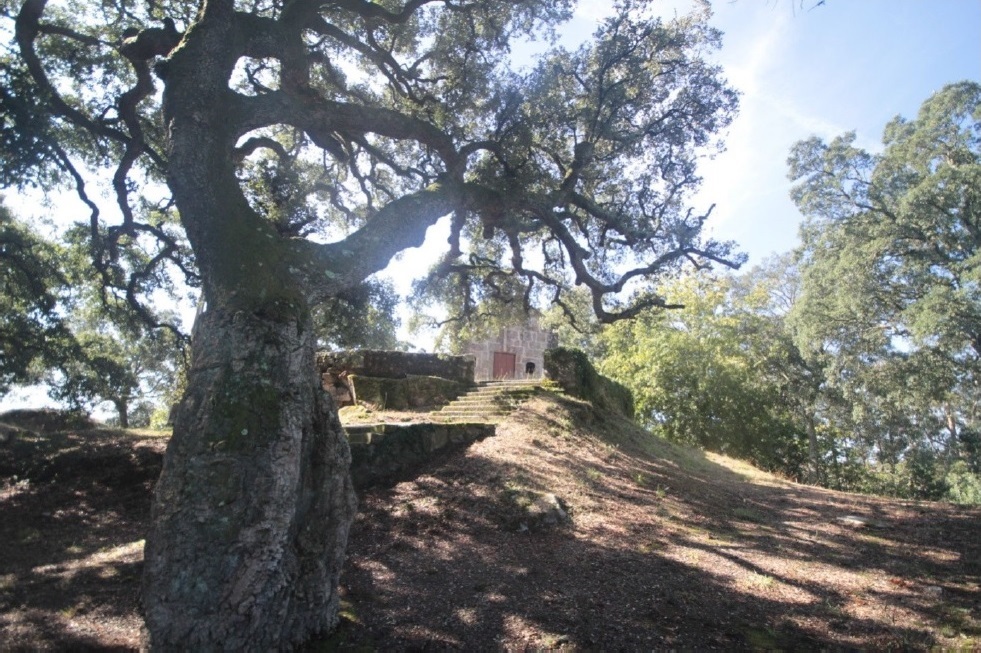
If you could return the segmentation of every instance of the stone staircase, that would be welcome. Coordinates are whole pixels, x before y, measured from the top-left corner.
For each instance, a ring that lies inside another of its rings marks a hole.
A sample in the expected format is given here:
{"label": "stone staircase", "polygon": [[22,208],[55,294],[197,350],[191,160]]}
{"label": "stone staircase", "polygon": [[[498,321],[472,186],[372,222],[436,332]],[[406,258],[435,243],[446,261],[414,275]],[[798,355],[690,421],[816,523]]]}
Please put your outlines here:
{"label": "stone staircase", "polygon": [[473,390],[429,415],[429,420],[414,423],[345,425],[352,456],[351,473],[356,487],[360,488],[392,482],[412,473],[412,469],[430,460],[440,452],[455,447],[465,447],[474,442],[496,434],[496,425],[503,420],[522,403],[541,391],[563,392],[555,383],[547,380],[511,380],[478,384]]}
{"label": "stone staircase", "polygon": [[494,424],[502,421],[522,403],[538,392],[547,389],[551,391],[560,391],[536,379],[529,380],[507,380],[479,383],[476,388],[430,414],[434,421],[446,422],[445,421]]}

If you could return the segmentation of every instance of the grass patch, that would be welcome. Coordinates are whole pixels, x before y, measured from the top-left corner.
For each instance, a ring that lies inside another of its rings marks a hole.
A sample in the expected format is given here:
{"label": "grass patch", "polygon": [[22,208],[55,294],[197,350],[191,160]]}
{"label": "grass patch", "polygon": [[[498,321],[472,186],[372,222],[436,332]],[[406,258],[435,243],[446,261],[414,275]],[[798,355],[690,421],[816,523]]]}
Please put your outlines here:
{"label": "grass patch", "polygon": [[339,616],[340,618],[354,624],[362,625],[362,621],[356,612],[353,603],[343,599],[340,601]]}
{"label": "grass patch", "polygon": [[17,534],[17,541],[22,545],[32,544],[41,540],[41,533],[38,529],[32,528],[21,528]]}
{"label": "grass patch", "polygon": [[658,541],[643,542],[638,548],[639,553],[648,554],[661,550],[665,549],[665,543]]}
{"label": "grass patch", "polygon": [[772,588],[775,584],[774,578],[768,575],[753,572],[749,577],[747,581],[750,586],[756,589],[761,590]]}
{"label": "grass patch", "polygon": [[732,516],[740,520],[760,524],[765,523],[766,521],[765,517],[752,509],[740,506],[736,508],[732,511]]}
{"label": "grass patch", "polygon": [[777,632],[771,628],[767,627],[747,627],[742,631],[749,649],[770,651],[782,649],[781,638]]}
{"label": "grass patch", "polygon": [[380,649],[372,643],[359,642],[357,634],[364,626],[362,619],[357,615],[354,605],[349,601],[341,599],[339,610],[339,621],[337,627],[329,636],[310,642],[301,649],[309,653],[333,653],[341,651],[349,653],[370,653]]}
{"label": "grass patch", "polygon": [[971,610],[947,604],[939,605],[936,611],[937,622],[943,637],[950,639],[959,639],[966,640],[971,643],[965,645],[965,650],[974,650],[975,646],[981,644],[981,623],[972,617]]}

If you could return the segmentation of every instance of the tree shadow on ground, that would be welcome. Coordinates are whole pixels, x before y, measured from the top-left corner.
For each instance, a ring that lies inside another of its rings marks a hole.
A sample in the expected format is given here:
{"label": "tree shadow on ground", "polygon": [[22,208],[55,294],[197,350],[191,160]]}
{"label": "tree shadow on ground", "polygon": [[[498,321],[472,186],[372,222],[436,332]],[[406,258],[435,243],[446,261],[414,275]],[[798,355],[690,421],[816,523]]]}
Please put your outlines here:
{"label": "tree shadow on ground", "polygon": [[46,648],[65,650],[125,650],[134,647],[139,630],[138,595],[142,564],[142,541],[148,521],[152,488],[160,472],[164,438],[135,438],[126,432],[101,429],[40,435],[26,433],[0,446],[0,632],[0,648],[7,650]]}
{"label": "tree shadow on ground", "polygon": [[[781,481],[735,463],[655,440],[629,422],[573,401],[538,399],[519,411],[492,437],[464,451],[447,452],[392,485],[364,492],[342,578],[344,620],[337,634],[311,648],[423,649],[556,648],[612,649],[883,648],[978,647],[981,643],[981,511],[946,505],[894,501],[827,491]],[[101,432],[63,434],[54,439],[17,442],[19,457],[0,445],[0,649],[114,650],[139,645],[138,597],[143,535],[164,443]],[[571,513],[572,523],[536,529],[517,498],[548,493],[562,497]],[[867,519],[864,529],[838,520],[847,515]]]}
{"label": "tree shadow on ground", "polygon": [[[348,618],[331,645],[413,649],[508,646],[639,649],[657,647],[712,648],[926,648],[980,640],[979,565],[981,545],[973,535],[981,521],[981,511],[945,505],[896,502],[800,486],[769,477],[751,478],[692,450],[661,451],[659,459],[632,444],[631,426],[612,418],[593,418],[553,404],[514,419],[505,457],[476,449],[421,471],[416,480],[366,492],[353,533],[343,583]],[[573,510],[573,524],[549,531],[517,530],[508,492],[517,487],[537,492],[563,492]],[[859,529],[840,518],[863,516],[869,525]],[[599,443],[593,433],[616,434]]]}

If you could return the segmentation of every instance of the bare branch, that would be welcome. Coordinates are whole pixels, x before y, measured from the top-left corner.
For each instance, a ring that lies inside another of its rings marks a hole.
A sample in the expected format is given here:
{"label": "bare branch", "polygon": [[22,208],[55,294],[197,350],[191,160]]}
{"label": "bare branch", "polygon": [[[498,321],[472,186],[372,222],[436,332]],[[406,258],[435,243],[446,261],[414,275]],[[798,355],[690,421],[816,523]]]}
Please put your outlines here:
{"label": "bare branch", "polygon": [[390,23],[402,23],[408,20],[418,9],[427,4],[444,0],[409,0],[400,11],[390,11],[376,3],[363,0],[335,0],[334,5],[353,12],[366,19],[375,19]]}
{"label": "bare branch", "polygon": [[272,151],[284,162],[289,160],[289,156],[284,146],[278,141],[269,137],[251,137],[234,150],[233,157],[236,163],[240,163],[251,154],[260,149],[268,149]]}

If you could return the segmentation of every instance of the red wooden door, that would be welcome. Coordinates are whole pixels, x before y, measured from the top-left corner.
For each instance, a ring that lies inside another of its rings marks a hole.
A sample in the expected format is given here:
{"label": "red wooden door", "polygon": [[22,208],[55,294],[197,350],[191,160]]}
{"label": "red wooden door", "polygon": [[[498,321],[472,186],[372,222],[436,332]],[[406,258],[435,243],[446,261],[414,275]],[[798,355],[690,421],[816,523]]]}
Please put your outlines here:
{"label": "red wooden door", "polygon": [[493,379],[510,379],[515,377],[515,365],[516,355],[512,353],[500,352],[494,352],[493,365]]}

